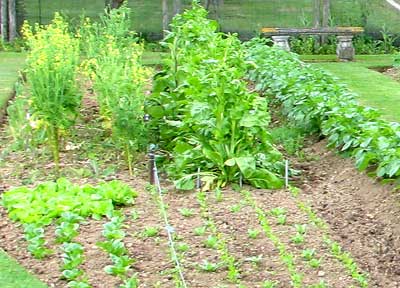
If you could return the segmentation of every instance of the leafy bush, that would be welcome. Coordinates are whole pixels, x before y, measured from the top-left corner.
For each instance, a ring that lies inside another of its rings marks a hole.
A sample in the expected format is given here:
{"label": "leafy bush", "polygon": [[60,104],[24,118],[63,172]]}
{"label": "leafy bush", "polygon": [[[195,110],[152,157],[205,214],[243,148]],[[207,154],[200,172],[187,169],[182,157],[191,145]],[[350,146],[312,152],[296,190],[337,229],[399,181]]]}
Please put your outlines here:
{"label": "leafy bush", "polygon": [[278,173],[282,167],[281,154],[272,146],[267,128],[270,120],[267,104],[258,94],[249,92],[247,88],[247,82],[243,80],[246,70],[246,64],[243,47],[235,35],[228,35],[217,32],[218,26],[216,22],[206,18],[208,12],[197,4],[193,4],[193,8],[174,18],[171,25],[171,30],[164,43],[170,50],[170,55],[164,62],[164,70],[155,76],[154,91],[148,110],[153,119],[154,135],[159,134],[153,141],[160,144],[161,148],[169,153],[169,162],[166,166],[171,177],[181,179],[175,183],[181,189],[194,189],[192,178],[199,168],[204,174],[203,180],[209,184],[216,179],[216,186],[223,186],[232,181],[238,181],[241,173],[247,182],[257,187],[267,187],[272,188],[281,187],[282,183]]}
{"label": "leafy bush", "polygon": [[293,124],[312,132],[317,132],[327,136],[329,145],[334,147],[355,157],[357,166],[361,171],[369,167],[380,177],[395,178],[400,176],[400,124],[388,122],[380,119],[380,114],[374,109],[367,107],[360,106],[351,92],[343,85],[339,84],[330,74],[301,62],[295,54],[285,52],[281,50],[268,47],[260,40],[255,40],[246,44],[248,48],[247,60],[252,63],[249,67],[249,78],[257,83],[256,88],[273,96],[281,103],[283,112]]}

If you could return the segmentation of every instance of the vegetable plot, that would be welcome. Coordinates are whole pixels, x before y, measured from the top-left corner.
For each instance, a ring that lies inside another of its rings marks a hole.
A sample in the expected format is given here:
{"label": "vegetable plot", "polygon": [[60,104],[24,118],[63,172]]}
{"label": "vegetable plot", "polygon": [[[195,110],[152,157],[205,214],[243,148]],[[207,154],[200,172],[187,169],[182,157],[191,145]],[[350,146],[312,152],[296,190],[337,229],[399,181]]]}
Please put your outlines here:
{"label": "vegetable plot", "polygon": [[236,36],[216,32],[218,28],[217,23],[206,18],[207,14],[206,10],[197,4],[193,4],[194,8],[176,16],[171,25],[171,33],[166,37],[164,45],[170,49],[170,55],[164,62],[164,70],[156,75],[154,85],[154,92],[149,105],[148,110],[153,119],[152,124],[155,136],[154,143],[159,143],[161,149],[167,151],[165,165],[170,176],[179,180],[175,183],[179,189],[194,189],[193,179],[199,168],[201,171],[202,179],[208,188],[214,184],[218,187],[224,186],[228,183],[234,181],[238,182],[241,176],[247,182],[257,187],[270,188],[277,188],[283,185],[279,174],[282,170],[282,156],[273,146],[270,141],[270,136],[267,130],[270,118],[266,101],[257,94],[248,91],[247,84],[243,79],[247,69],[244,50]]}

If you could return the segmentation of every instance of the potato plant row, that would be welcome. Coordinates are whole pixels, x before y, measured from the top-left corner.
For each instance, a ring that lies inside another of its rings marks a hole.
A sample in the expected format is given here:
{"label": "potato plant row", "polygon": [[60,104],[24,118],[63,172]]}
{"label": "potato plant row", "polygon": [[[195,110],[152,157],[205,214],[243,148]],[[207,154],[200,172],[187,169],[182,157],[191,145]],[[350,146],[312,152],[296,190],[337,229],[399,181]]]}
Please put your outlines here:
{"label": "potato plant row", "polygon": [[264,41],[254,40],[244,44],[247,48],[247,59],[249,63],[248,78],[256,83],[256,89],[267,93],[281,104],[283,113],[295,125],[306,129],[306,131],[320,133],[327,137],[329,146],[335,147],[340,151],[355,158],[357,168],[361,170],[368,169],[375,172],[375,176],[394,179],[400,177],[400,123],[392,123],[382,120],[378,111],[372,108],[359,105],[355,96],[343,85],[338,83],[336,79],[326,72],[301,62],[296,55],[274,48],[268,47]]}

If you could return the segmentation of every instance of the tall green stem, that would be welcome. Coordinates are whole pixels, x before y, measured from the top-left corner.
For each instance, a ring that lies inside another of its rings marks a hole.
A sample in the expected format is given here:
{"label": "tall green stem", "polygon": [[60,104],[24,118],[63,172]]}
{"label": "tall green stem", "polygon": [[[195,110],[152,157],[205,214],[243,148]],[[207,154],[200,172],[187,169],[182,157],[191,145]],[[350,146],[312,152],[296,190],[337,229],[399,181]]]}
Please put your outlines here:
{"label": "tall green stem", "polygon": [[60,164],[59,145],[59,128],[55,126],[52,126],[51,129],[52,145],[53,158],[55,165],[56,174],[59,175],[60,169]]}

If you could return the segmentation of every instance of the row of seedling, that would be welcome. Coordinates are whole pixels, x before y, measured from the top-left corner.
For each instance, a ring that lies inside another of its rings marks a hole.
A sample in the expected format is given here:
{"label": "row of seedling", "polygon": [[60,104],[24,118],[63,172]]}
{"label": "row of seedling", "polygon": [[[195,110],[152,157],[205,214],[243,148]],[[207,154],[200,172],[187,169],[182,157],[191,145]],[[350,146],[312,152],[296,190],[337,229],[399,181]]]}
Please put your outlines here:
{"label": "row of seedling", "polygon": [[310,223],[317,227],[324,233],[323,240],[325,244],[329,248],[331,255],[339,261],[345,268],[350,276],[358,283],[361,288],[368,287],[368,276],[360,270],[357,264],[350,254],[350,253],[343,251],[343,249],[339,243],[331,239],[328,229],[328,225],[319,217],[317,215],[310,206],[305,203],[301,201],[297,201],[297,205],[300,210],[306,213],[309,219]]}
{"label": "row of seedling", "polygon": [[122,213],[115,211],[109,216],[110,221],[104,224],[102,235],[106,240],[102,242],[98,242],[97,245],[106,252],[107,252],[112,261],[112,265],[107,265],[104,269],[106,273],[120,278],[124,282],[118,287],[123,288],[135,288],[139,287],[139,281],[136,273],[131,274],[131,266],[134,261],[135,260],[130,257],[123,241],[126,235],[123,229],[125,217]]}
{"label": "row of seedling", "polygon": [[291,253],[288,250],[284,243],[282,243],[278,236],[273,232],[272,228],[268,219],[267,213],[259,207],[257,203],[249,191],[240,191],[245,200],[248,205],[253,208],[256,214],[260,224],[264,232],[268,239],[270,239],[273,244],[279,252],[280,257],[282,262],[285,264],[290,275],[291,281],[293,287],[298,288],[303,287],[303,275],[298,272],[296,268],[295,260],[295,256]]}
{"label": "row of seedling", "polygon": [[229,251],[227,243],[222,233],[219,232],[217,227],[209,211],[207,200],[207,196],[205,192],[199,191],[197,194],[197,200],[200,206],[201,210],[201,216],[204,222],[204,226],[196,229],[194,233],[198,234],[201,232],[205,233],[208,228],[210,234],[204,242],[205,247],[218,250],[220,257],[221,263],[209,263],[208,261],[204,261],[200,266],[201,270],[213,272],[219,268],[223,266],[227,268],[228,272],[228,276],[227,277],[230,282],[240,284],[240,272],[238,268],[238,261]]}
{"label": "row of seedling", "polygon": [[63,253],[62,258],[63,263],[61,268],[62,270],[62,275],[68,282],[68,287],[75,288],[90,288],[91,286],[88,282],[88,280],[80,266],[85,262],[84,253],[84,247],[73,239],[79,235],[80,222],[83,221],[83,217],[71,212],[64,212],[58,222],[55,232],[56,238],[56,242],[62,244],[61,249]]}

